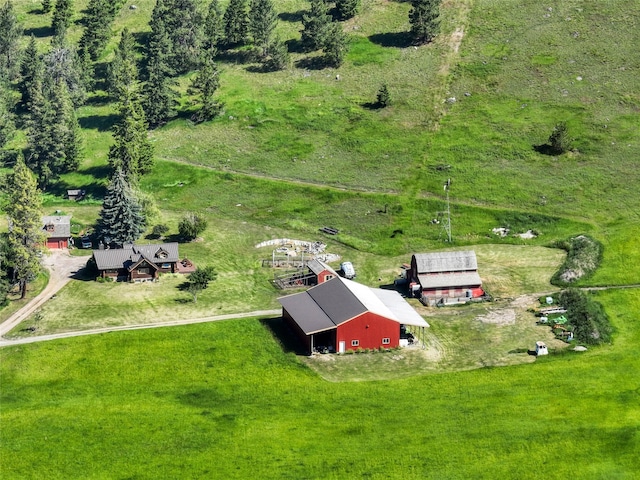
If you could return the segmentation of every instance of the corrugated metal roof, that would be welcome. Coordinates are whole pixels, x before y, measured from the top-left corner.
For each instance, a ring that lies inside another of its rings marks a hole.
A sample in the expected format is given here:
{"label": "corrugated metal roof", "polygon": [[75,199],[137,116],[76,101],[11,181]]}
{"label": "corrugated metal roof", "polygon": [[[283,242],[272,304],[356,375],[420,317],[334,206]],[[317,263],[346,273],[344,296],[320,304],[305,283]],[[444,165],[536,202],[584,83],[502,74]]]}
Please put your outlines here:
{"label": "corrugated metal roof", "polygon": [[175,262],[179,261],[178,243],[172,242],[173,243],[158,244],[136,245],[130,246],[126,248],[116,249],[94,250],[93,254],[98,270],[126,268],[132,263],[139,261],[143,256],[153,263]]}
{"label": "corrugated metal roof", "polygon": [[402,324],[414,326],[429,327],[429,325],[417,311],[395,290],[371,289],[373,292],[395,316],[395,320]]}
{"label": "corrugated metal roof", "polygon": [[334,274],[334,275],[338,275],[337,274],[334,269],[327,264],[317,259],[313,259],[307,263],[307,267],[315,274],[317,275],[326,270]]}
{"label": "corrugated metal roof", "polygon": [[[70,229],[71,216],[42,216],[43,231],[47,234],[48,237],[70,237],[71,234]],[[53,231],[47,231],[47,225],[53,225]]]}
{"label": "corrugated metal roof", "polygon": [[419,274],[426,273],[463,271],[472,270],[477,270],[477,259],[474,251],[451,251],[449,252],[434,252],[430,253],[414,254],[417,268]]}
{"label": "corrugated metal roof", "polygon": [[337,277],[310,289],[307,292],[311,297],[329,317],[336,326],[359,315],[367,311],[362,302],[344,285],[345,280],[340,277]]}
{"label": "corrugated metal roof", "polygon": [[374,289],[366,286],[340,277],[336,277],[305,292],[280,298],[279,301],[284,308],[307,335],[331,329],[365,312],[370,311],[386,318],[405,324],[419,326],[430,326],[422,318],[402,297],[397,291]]}
{"label": "corrugated metal roof", "polygon": [[481,285],[481,278],[477,272],[465,272],[463,273],[431,274],[432,275],[418,275],[418,279],[420,284],[423,289],[443,288],[452,287],[472,287]]}

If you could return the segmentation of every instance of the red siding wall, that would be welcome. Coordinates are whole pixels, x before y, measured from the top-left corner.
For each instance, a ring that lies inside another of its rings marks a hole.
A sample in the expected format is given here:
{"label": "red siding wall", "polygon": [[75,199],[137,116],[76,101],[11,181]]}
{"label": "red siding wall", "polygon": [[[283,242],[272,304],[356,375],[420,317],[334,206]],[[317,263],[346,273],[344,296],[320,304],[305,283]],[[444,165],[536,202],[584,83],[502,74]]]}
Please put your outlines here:
{"label": "red siding wall", "polygon": [[[324,283],[326,281],[335,277],[336,275],[333,273],[326,270],[318,274],[318,284]],[[328,275],[330,278],[326,279]]]}
{"label": "red siding wall", "polygon": [[[346,350],[354,350],[358,348],[376,348],[381,347],[390,348],[399,346],[400,327],[399,323],[371,312],[366,312],[361,315],[337,327],[336,348],[339,348],[339,342],[344,340]],[[386,337],[390,339],[390,344],[383,344],[381,340]],[[352,346],[352,340],[359,340],[359,346]]]}
{"label": "red siding wall", "polygon": [[68,239],[64,238],[58,238],[52,237],[47,239],[46,243],[46,247],[50,249],[59,249],[68,248]]}

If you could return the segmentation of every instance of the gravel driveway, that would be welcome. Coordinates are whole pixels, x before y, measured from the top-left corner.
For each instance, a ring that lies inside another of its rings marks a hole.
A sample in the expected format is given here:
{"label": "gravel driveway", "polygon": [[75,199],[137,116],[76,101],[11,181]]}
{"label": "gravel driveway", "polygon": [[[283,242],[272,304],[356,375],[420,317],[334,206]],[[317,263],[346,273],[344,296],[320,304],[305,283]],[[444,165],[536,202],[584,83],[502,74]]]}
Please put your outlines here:
{"label": "gravel driveway", "polygon": [[73,275],[84,267],[89,257],[87,256],[70,256],[67,250],[53,250],[51,253],[43,257],[42,265],[50,272],[49,282],[43,291],[22,308],[15,313],[0,325],[0,336],[3,336],[28,317],[48,300],[57,292],[70,281]]}

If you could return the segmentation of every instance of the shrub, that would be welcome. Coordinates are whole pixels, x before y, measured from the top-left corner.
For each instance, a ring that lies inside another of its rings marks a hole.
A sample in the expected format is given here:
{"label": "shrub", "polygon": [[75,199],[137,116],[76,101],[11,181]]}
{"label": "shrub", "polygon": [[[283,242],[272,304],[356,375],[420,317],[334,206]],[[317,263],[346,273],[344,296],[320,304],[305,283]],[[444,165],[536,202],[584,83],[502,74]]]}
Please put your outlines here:
{"label": "shrub", "polygon": [[158,224],[153,227],[152,231],[152,235],[158,238],[159,238],[163,236],[169,231],[169,227],[165,225],[161,224]]}
{"label": "shrub", "polygon": [[590,276],[599,266],[602,256],[602,245],[595,240],[585,235],[580,235],[565,241],[555,243],[556,248],[561,248],[567,251],[567,256],[565,261],[551,279],[551,283],[555,285],[562,286],[570,285],[578,280]]}
{"label": "shrub", "polygon": [[207,225],[207,221],[203,216],[199,214],[189,213],[180,221],[178,228],[180,236],[186,240],[192,240],[198,237],[198,235],[206,229]]}
{"label": "shrub", "polygon": [[391,104],[391,99],[389,91],[387,85],[383,84],[380,88],[377,94],[377,101],[376,103],[378,108],[385,108]]}
{"label": "shrub", "polygon": [[561,154],[567,152],[569,149],[570,151],[572,139],[570,138],[567,126],[565,122],[560,122],[556,124],[549,138],[549,143],[551,152],[557,154]]}
{"label": "shrub", "polygon": [[593,345],[610,341],[612,330],[608,318],[601,305],[597,302],[593,300],[583,291],[576,289],[569,289],[562,292],[559,297],[559,301],[567,310],[568,325],[573,329],[575,339],[580,342]]}

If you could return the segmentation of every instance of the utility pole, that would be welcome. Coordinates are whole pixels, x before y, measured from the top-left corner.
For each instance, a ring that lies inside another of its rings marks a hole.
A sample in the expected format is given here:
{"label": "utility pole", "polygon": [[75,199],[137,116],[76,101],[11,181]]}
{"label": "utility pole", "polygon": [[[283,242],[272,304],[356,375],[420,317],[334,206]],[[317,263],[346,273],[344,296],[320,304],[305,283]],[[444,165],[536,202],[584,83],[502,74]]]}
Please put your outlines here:
{"label": "utility pole", "polygon": [[445,221],[444,228],[447,234],[449,243],[453,242],[452,241],[451,224],[450,210],[449,191],[451,183],[450,177],[444,184],[444,189],[446,193],[447,212],[447,217]]}

